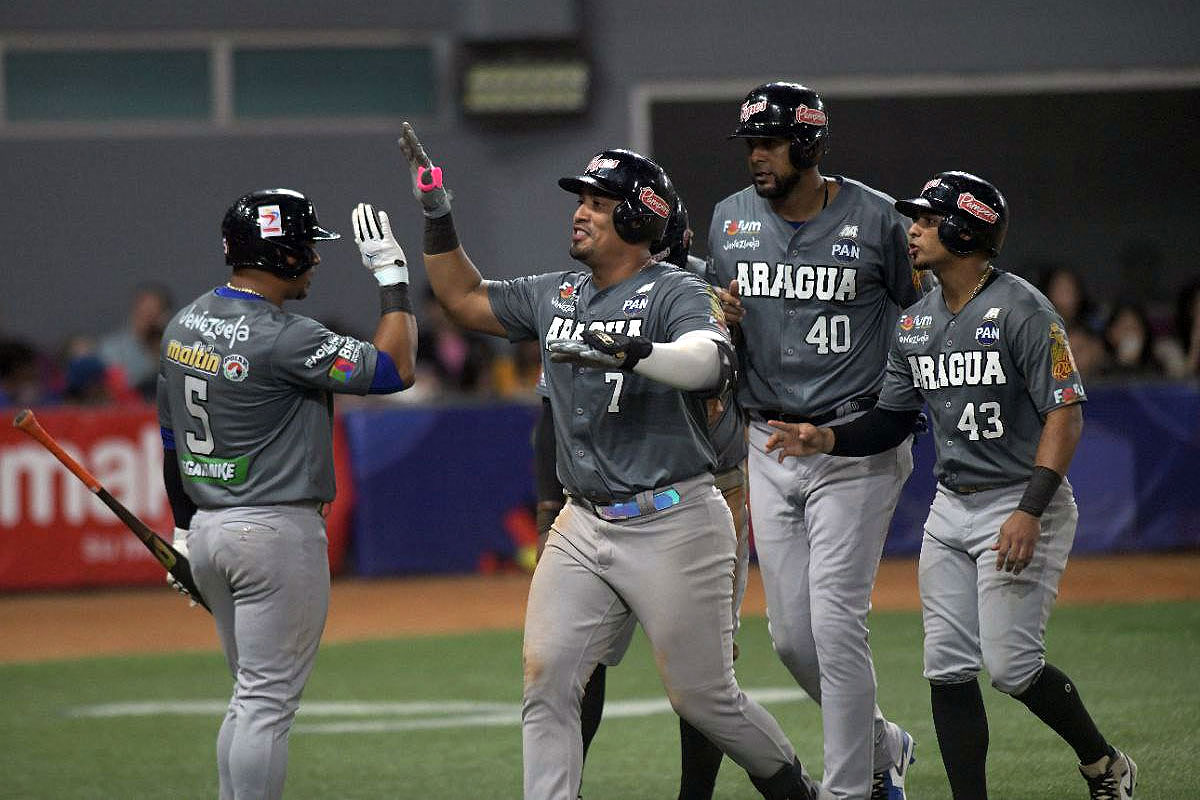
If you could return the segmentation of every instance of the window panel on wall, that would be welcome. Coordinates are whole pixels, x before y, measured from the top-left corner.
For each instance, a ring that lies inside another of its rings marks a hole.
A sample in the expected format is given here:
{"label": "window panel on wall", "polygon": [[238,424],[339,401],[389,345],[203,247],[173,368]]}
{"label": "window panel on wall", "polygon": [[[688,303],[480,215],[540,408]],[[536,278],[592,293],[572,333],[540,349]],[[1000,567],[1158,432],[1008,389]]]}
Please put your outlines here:
{"label": "window panel on wall", "polygon": [[13,122],[144,119],[206,119],[210,114],[209,55],[205,50],[113,51],[14,51],[6,52],[4,59],[6,118]]}
{"label": "window panel on wall", "polygon": [[380,48],[346,48],[238,49],[234,54],[234,115],[243,118],[337,116],[391,116],[432,113],[435,109],[436,73],[433,53],[427,46]]}

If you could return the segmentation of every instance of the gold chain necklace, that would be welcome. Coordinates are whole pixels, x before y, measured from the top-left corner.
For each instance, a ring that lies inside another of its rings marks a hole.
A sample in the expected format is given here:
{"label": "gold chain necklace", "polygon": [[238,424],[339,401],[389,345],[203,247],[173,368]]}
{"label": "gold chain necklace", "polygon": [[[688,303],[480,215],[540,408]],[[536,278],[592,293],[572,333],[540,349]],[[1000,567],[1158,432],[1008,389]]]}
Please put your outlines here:
{"label": "gold chain necklace", "polygon": [[228,281],[225,285],[228,289],[253,295],[261,298],[266,299],[265,295],[255,290],[234,285]]}
{"label": "gold chain necklace", "polygon": [[992,265],[988,264],[987,268],[983,273],[979,281],[971,292],[964,304],[968,303],[972,299],[981,291],[988,279],[992,273],[993,269]]}

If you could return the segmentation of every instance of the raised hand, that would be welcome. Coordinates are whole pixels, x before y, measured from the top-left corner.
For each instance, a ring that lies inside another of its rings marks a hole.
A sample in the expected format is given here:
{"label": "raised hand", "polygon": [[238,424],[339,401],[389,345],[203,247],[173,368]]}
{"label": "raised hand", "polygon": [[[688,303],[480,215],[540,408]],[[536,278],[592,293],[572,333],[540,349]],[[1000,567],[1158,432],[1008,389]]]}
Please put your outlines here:
{"label": "raised hand", "polygon": [[409,282],[405,253],[393,235],[386,212],[375,210],[371,204],[359,203],[352,212],[352,223],[355,241],[360,251],[363,263],[373,274],[381,286],[385,286]]}
{"label": "raised hand", "polygon": [[398,143],[409,165],[414,195],[421,204],[425,217],[436,218],[448,214],[451,209],[450,203],[451,195],[444,187],[442,179],[442,168],[434,166],[409,122],[404,122]]}

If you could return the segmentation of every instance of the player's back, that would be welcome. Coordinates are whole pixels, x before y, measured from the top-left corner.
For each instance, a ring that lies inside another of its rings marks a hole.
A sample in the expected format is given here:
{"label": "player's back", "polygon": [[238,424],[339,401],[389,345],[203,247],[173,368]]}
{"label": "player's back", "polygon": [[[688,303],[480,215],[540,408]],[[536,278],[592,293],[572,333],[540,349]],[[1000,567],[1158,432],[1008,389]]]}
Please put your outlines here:
{"label": "player's back", "polygon": [[331,394],[320,387],[321,377],[343,384],[362,381],[369,345],[330,333],[312,319],[289,313],[262,298],[220,289],[203,294],[176,314],[165,329],[161,351],[159,406],[160,422],[173,430],[183,479],[188,494],[202,508],[332,499]]}

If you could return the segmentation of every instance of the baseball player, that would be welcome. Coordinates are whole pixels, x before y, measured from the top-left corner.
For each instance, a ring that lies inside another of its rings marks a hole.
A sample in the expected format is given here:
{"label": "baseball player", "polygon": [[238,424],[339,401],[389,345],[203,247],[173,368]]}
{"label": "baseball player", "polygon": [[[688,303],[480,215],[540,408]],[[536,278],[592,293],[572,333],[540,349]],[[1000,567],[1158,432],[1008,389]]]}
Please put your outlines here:
{"label": "baseball player", "polygon": [[523,745],[525,798],[573,800],[579,789],[582,765],[580,702],[585,682],[634,614],[645,630],[672,707],[742,766],[766,798],[821,797],[773,716],[740,691],[732,671],[732,603],[736,540],[730,511],[712,481],[717,459],[708,438],[703,399],[732,380],[733,360],[719,304],[707,285],[686,272],[652,259],[650,244],[661,238],[676,198],[670,179],[654,161],[624,149],[597,153],[583,174],[560,179],[559,186],[579,197],[571,222],[570,254],[583,267],[504,281],[484,281],[459,244],[440,168],[434,167],[407,122],[401,141],[426,218],[424,258],[432,288],[452,318],[465,327],[516,340],[540,340],[557,444],[556,469],[569,499],[556,520],[531,582],[524,637]]}
{"label": "baseball player", "polygon": [[750,508],[774,649],[797,681],[821,706],[824,735],[824,786],[845,800],[903,800],[905,772],[913,759],[914,739],[879,712],[866,618],[882,548],[901,487],[913,468],[909,439],[887,451],[854,461],[818,455],[781,464],[764,453],[769,419],[823,423],[850,420],[873,406],[881,383],[890,325],[899,310],[919,297],[904,244],[904,222],[887,196],[849,178],[823,176],[817,167],[829,140],[828,118],[820,95],[803,85],[775,82],[752,89],[741,106],[739,123],[731,136],[745,140],[752,185],[721,201],[714,209],[709,236],[709,274],[735,327],[740,364],[738,398],[748,413]]}
{"label": "baseball player", "polygon": [[340,237],[320,226],[313,204],[305,195],[282,188],[243,195],[227,212],[222,225],[226,262],[233,268],[230,281],[199,296],[171,319],[163,336],[157,394],[164,445],[164,479],[176,521],[174,546],[190,558],[196,583],[212,609],[217,632],[236,685],[216,743],[221,800],[245,800],[282,797],[288,757],[288,734],[319,645],[329,601],[329,568],[322,506],[335,495],[332,446],[333,393],[394,393],[412,384],[417,334],[410,303],[404,252],[392,235],[386,214],[361,203],[351,214],[362,259],[380,284],[381,313],[373,343],[335,334],[312,319],[282,310],[283,302],[306,297],[319,259],[314,243]]}
{"label": "baseball player", "polygon": [[[734,521],[737,538],[737,555],[733,589],[734,632],[740,623],[739,612],[745,592],[749,558],[748,525],[744,463],[746,455],[745,425],[731,387],[724,395],[706,400],[710,435],[718,459],[713,481],[724,496]],[[544,547],[554,520],[563,505],[563,486],[558,482],[555,461],[555,442],[551,407],[543,375],[536,390],[542,397],[542,413],[533,431],[534,470],[538,493],[539,544]],[[679,800],[710,800],[723,756],[722,751],[693,726],[680,717],[681,770]],[[604,704],[607,667],[617,665],[629,648],[637,619],[631,614],[611,651],[603,657],[586,683],[581,703],[581,724],[584,760],[600,723]],[[698,277],[705,276],[706,262],[689,255],[692,232],[685,203],[678,198],[660,243],[655,245],[656,259],[687,269]],[[734,660],[738,653],[735,641]]]}
{"label": "baseball player", "polygon": [[934,725],[955,800],[978,800],[987,796],[985,766],[989,732],[977,675],[986,666],[994,687],[1018,699],[1073,747],[1093,800],[1126,800],[1134,796],[1138,767],[1101,736],[1070,679],[1045,659],[1045,628],[1075,534],[1078,512],[1066,473],[1081,434],[1084,391],[1066,336],[1064,322],[1047,298],[1023,279],[995,268],[989,260],[1000,252],[1008,222],[1007,202],[992,184],[964,172],[942,172],[926,183],[918,198],[895,203],[913,221],[907,236],[915,267],[934,270],[942,287],[907,310],[895,327],[881,396],[874,410],[845,425],[829,429],[774,421],[766,450],[785,456],[817,453],[856,457],[885,451],[904,439],[923,400],[928,406],[936,439],[938,489],[925,528],[919,566],[924,628],[924,676],[930,681]]}

